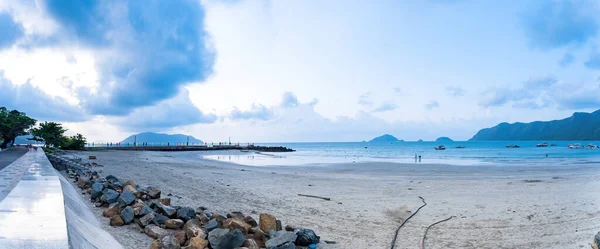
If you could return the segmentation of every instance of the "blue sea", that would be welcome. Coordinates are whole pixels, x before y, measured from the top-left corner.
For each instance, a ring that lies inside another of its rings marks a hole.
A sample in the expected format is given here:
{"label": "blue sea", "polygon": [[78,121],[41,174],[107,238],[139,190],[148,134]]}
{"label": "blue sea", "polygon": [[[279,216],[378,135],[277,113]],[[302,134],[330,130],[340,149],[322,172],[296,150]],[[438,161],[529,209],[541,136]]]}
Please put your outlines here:
{"label": "blue sea", "polygon": [[[599,145],[600,141],[496,141],[490,142],[478,141],[456,142],[405,142],[383,143],[351,142],[282,143],[264,143],[258,145],[275,146],[285,146],[296,150],[296,152],[282,153],[269,153],[227,154],[207,156],[207,158],[247,165],[301,165],[343,163],[374,162],[410,163],[420,162],[414,156],[421,156],[421,163],[445,164],[470,166],[479,165],[521,165],[536,166],[559,165],[588,164],[600,163],[600,149],[569,149],[568,145],[577,143],[583,145],[594,144]],[[548,147],[536,147],[536,143],[548,142]],[[443,145],[447,150],[435,150],[434,146]],[[506,148],[507,145],[519,145],[521,148]],[[455,148],[462,145],[466,148]],[[549,146],[553,144],[557,146]]]}

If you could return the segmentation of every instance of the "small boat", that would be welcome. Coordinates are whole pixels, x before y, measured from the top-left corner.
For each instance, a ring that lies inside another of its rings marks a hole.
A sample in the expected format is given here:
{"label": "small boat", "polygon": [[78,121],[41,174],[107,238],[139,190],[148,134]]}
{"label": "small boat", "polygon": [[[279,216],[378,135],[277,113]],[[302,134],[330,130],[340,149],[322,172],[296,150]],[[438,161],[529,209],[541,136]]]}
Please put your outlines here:
{"label": "small boat", "polygon": [[551,144],[550,146],[554,147],[558,145],[556,144]]}
{"label": "small boat", "polygon": [[548,143],[544,142],[544,143],[537,144],[536,147],[548,147]]}
{"label": "small boat", "polygon": [[456,146],[456,148],[461,149],[466,148],[466,146],[460,145],[458,146]]}
{"label": "small boat", "polygon": [[591,149],[599,149],[599,146],[592,144],[590,144],[586,146],[586,148]]}
{"label": "small boat", "polygon": [[520,146],[518,145],[507,145],[506,148],[520,148]]}
{"label": "small boat", "polygon": [[445,150],[446,148],[442,145],[434,147],[435,150]]}
{"label": "small boat", "polygon": [[568,148],[573,149],[580,149],[584,148],[584,147],[577,143],[575,144],[570,144],[569,143]]}

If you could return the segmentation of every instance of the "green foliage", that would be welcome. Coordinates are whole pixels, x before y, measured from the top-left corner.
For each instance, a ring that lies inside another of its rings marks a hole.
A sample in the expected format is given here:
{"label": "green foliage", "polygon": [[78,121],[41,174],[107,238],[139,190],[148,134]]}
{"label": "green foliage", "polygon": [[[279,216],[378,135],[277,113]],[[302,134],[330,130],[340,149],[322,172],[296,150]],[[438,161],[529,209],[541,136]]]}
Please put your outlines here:
{"label": "green foliage", "polygon": [[77,134],[77,135],[69,137],[63,137],[61,143],[60,148],[66,150],[82,150],[85,146],[87,142],[85,136],[84,138],[81,134]]}
{"label": "green foliage", "polygon": [[0,138],[4,141],[0,144],[0,148],[6,148],[9,142],[14,142],[17,136],[26,135],[31,127],[35,125],[36,120],[29,117],[24,113],[14,110],[9,111],[6,107],[0,107]]}
{"label": "green foliage", "polygon": [[62,125],[54,122],[44,122],[39,125],[39,127],[31,129],[31,133],[37,138],[41,138],[44,140],[47,147],[57,147],[61,145],[64,139],[64,134],[67,130],[62,127]]}

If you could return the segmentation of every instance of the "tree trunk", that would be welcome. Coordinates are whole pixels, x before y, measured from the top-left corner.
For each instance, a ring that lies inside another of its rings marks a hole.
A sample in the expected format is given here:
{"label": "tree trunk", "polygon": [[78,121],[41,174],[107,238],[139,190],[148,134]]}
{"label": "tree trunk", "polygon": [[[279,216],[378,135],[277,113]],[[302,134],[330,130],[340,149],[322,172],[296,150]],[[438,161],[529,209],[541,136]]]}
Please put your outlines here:
{"label": "tree trunk", "polygon": [[3,144],[0,144],[0,148],[2,149],[6,149],[7,145],[8,145],[9,141],[5,140],[1,143]]}

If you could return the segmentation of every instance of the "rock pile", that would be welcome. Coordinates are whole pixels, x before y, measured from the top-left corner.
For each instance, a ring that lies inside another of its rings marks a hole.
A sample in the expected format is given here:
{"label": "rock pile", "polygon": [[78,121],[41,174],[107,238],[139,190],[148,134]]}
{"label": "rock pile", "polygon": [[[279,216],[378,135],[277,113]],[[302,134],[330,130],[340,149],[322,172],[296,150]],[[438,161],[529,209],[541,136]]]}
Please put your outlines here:
{"label": "rock pile", "polygon": [[171,198],[162,198],[160,190],[148,187],[144,188],[134,184],[133,180],[122,181],[112,174],[102,178],[96,171],[66,168],[67,177],[73,178],[84,195],[89,196],[90,200],[98,207],[104,207],[103,216],[108,218],[110,226],[119,226],[134,224],[140,227],[146,235],[155,239],[150,246],[151,249],[177,249],[181,248],[192,249],[258,249],[262,248],[273,249],[316,248],[321,238],[315,234],[313,230],[288,226],[282,229],[281,221],[266,213],[260,213],[258,222],[252,217],[239,212],[232,212],[224,216],[212,212],[203,207],[196,208],[190,207],[171,206]]}

